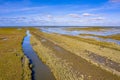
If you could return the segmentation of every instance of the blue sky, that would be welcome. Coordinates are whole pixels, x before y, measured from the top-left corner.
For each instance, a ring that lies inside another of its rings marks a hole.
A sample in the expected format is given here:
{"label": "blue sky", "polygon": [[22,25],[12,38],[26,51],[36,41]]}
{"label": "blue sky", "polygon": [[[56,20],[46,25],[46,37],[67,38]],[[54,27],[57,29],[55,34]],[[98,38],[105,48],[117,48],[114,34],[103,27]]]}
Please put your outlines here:
{"label": "blue sky", "polygon": [[41,26],[45,25],[56,26],[97,26],[95,25],[102,26],[120,26],[120,0],[0,0],[0,26]]}

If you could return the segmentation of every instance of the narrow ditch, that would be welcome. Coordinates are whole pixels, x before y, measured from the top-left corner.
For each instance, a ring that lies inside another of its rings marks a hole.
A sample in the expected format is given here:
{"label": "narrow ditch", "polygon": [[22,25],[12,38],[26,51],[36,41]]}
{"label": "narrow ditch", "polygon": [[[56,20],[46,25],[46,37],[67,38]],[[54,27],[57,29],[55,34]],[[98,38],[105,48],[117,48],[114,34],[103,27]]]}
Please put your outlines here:
{"label": "narrow ditch", "polygon": [[31,64],[33,65],[32,70],[32,80],[55,80],[55,78],[51,71],[50,71],[49,67],[44,64],[40,59],[32,48],[31,44],[30,43],[30,36],[31,36],[28,30],[26,33],[27,35],[24,39],[22,47],[23,47],[24,54],[29,58]]}

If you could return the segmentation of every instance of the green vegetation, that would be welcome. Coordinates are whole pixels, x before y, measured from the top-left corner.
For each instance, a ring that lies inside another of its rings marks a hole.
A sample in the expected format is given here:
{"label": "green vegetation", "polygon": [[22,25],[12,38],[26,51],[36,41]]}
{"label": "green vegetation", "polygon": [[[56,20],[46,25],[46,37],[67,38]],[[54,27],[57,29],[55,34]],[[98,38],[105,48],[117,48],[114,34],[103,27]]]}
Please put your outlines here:
{"label": "green vegetation", "polygon": [[[25,33],[26,29],[30,30],[32,34],[31,41],[33,48],[37,53],[43,62],[49,66],[54,75],[57,80],[85,80],[83,79],[90,80],[94,80],[98,79],[103,80],[109,79],[110,80],[118,80],[120,77],[119,67],[117,66],[111,66],[113,67],[108,66],[109,64],[107,60],[108,60],[112,63],[120,64],[120,57],[119,59],[120,53],[120,46],[113,43],[110,43],[98,41],[94,39],[89,39],[81,38],[78,36],[72,36],[56,34],[52,34],[44,33],[35,28],[23,28],[19,29],[15,28],[1,28],[0,31],[0,80],[30,80],[31,78],[31,73],[30,66],[31,68],[28,58],[23,54],[22,47],[22,41],[25,35]],[[120,39],[119,34],[115,35],[107,36],[105,38],[113,38],[117,40]],[[103,38],[103,37],[104,36],[100,36],[88,34],[81,34],[81,36],[94,36]],[[100,64],[100,61],[104,59],[105,62]],[[90,55],[95,56],[96,60],[92,57]],[[105,63],[108,63],[106,64],[108,65],[104,64]],[[88,29],[91,30],[93,29]]]}
{"label": "green vegetation", "polygon": [[63,36],[67,37],[78,40],[89,43],[90,44],[98,45],[99,46],[108,48],[118,50],[120,51],[120,46],[114,43],[106,42],[99,41],[95,39],[89,38],[82,38],[77,36],[73,36],[63,35]]}
{"label": "green vegetation", "polygon": [[87,27],[83,28],[75,27],[73,28],[65,28],[65,30],[72,31],[77,31],[81,30],[88,31],[102,31],[110,29],[111,28],[99,27]]}
{"label": "green vegetation", "polygon": [[[34,30],[36,31],[31,31],[33,36],[32,36],[31,40],[31,44],[32,44],[34,49],[38,54],[41,59],[52,69],[52,71],[57,79],[60,78],[60,80],[64,79],[68,80],[68,78],[72,80],[73,80],[73,76],[75,76],[74,79],[76,80],[76,76],[78,80],[87,78],[88,79],[90,76],[90,79],[89,80],[93,80],[98,78],[102,80],[106,80],[105,77],[106,75],[107,79],[110,78],[111,80],[118,79],[114,77],[119,74],[119,72],[114,70],[115,69],[110,68],[106,65],[103,65],[97,62],[96,62],[92,59],[91,59],[89,55],[90,55],[89,52],[91,52],[96,55],[100,55],[102,57],[106,57],[104,58],[109,59],[115,62],[120,63],[120,57],[119,59],[120,53],[119,55],[120,51],[119,50],[107,47],[108,46],[104,47],[100,45],[95,44],[81,40],[78,38],[69,37],[65,35],[55,34],[50,34],[41,32],[38,30]],[[60,51],[64,49],[66,51],[68,51],[68,53],[64,52],[64,51],[62,52]],[[68,66],[63,66],[66,64],[68,64]],[[106,73],[106,70],[110,72]],[[112,76],[108,76],[109,73]],[[62,62],[62,66],[61,64],[60,62]],[[64,70],[68,70],[67,72]],[[92,72],[90,71],[91,69],[92,71]],[[112,75],[114,74],[116,74],[116,75]],[[99,76],[99,77],[97,76],[98,74]],[[100,77],[101,75],[102,77],[102,78]],[[100,44],[102,44],[101,42]],[[114,46],[113,44],[112,46]],[[64,62],[65,60],[65,64]],[[95,73],[94,71],[95,69]],[[89,77],[87,76],[89,75]],[[94,78],[93,76],[94,74]],[[93,64],[95,65],[92,65]],[[112,71],[112,74],[111,73]],[[82,73],[84,74],[81,74]],[[69,76],[66,76],[67,75]],[[79,78],[81,79],[78,79]]]}
{"label": "green vegetation", "polygon": [[102,38],[109,39],[107,38],[111,39],[120,40],[120,34],[115,34],[107,36],[103,36],[91,34],[80,34],[80,36],[92,36]]}
{"label": "green vegetation", "polygon": [[[57,56],[56,55],[56,54],[53,50],[46,47],[42,45],[42,43],[37,39],[33,36],[32,36],[31,40],[31,44],[35,46],[33,46],[34,50],[38,53],[38,55],[44,63],[48,65],[51,69],[51,70],[55,76],[56,80],[72,80],[76,79],[74,80],[80,79],[78,78],[77,78],[75,73],[73,73],[73,70],[72,72],[70,65],[69,67],[69,63],[68,63],[64,60],[63,60]],[[38,44],[36,45],[33,44]],[[80,78],[82,80],[81,77]]]}
{"label": "green vegetation", "polygon": [[25,29],[9,28],[0,28],[0,80],[17,80],[15,79],[20,80],[30,80],[31,78],[31,72],[29,66],[29,60],[25,56],[22,51],[22,41],[25,35]]}
{"label": "green vegetation", "polygon": [[[67,49],[65,47],[67,47],[71,49],[73,51],[77,51],[78,49],[78,52],[82,50],[83,51],[84,50],[88,50],[90,48],[94,48],[92,50],[89,50],[92,51],[94,49],[99,50],[97,53],[100,53],[101,55],[106,55],[104,54],[101,54],[102,53],[101,52],[100,48],[101,49],[105,50],[103,49],[110,49],[108,50],[113,51],[109,53],[109,52],[105,52],[108,53],[110,55],[110,53],[113,54],[114,53],[118,54],[120,50],[120,46],[113,43],[101,42],[94,39],[86,39],[75,36],[62,35],[58,34],[51,34],[43,33],[38,31],[40,35],[42,35],[46,37],[47,38],[51,39],[51,40],[56,42],[54,43],[57,43],[62,46],[64,46],[65,49]],[[118,56],[117,59],[115,61],[117,60],[118,63],[120,60],[120,59]],[[37,30],[34,32],[37,33]],[[116,55],[115,56],[111,56],[111,57],[115,57]],[[113,52],[115,51],[116,51],[118,52]],[[58,38],[59,37],[61,38]],[[80,46],[81,45],[83,46]]]}
{"label": "green vegetation", "polygon": [[113,34],[115,35],[106,36],[106,38],[112,38],[110,39],[120,40],[120,34]]}

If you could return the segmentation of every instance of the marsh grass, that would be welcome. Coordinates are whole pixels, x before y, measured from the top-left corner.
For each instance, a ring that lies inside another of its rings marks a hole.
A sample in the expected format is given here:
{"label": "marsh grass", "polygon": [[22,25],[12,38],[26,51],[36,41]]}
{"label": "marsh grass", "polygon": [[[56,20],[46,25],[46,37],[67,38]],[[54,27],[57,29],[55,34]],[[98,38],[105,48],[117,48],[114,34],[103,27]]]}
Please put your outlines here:
{"label": "marsh grass", "polygon": [[100,46],[104,48],[104,47],[113,49],[118,50],[120,51],[120,46],[114,43],[110,42],[103,42],[95,39],[87,38],[82,38],[78,36],[74,36],[62,35],[65,36],[69,38],[75,39],[80,41],[87,42],[87,43],[96,45]]}
{"label": "marsh grass", "polygon": [[[44,36],[43,35],[43,34],[35,31],[35,34],[33,31],[32,34],[33,34],[31,38],[31,43],[34,49],[42,60],[46,64],[50,67],[57,80],[85,80],[83,79],[90,80],[97,80],[95,79],[105,80],[109,78],[109,79],[114,80],[112,79],[117,79],[116,75],[114,75],[101,69],[101,67],[97,67],[93,65],[84,59],[80,58],[82,57],[76,56],[76,54],[74,53],[70,53],[73,52],[66,48],[62,48],[70,51],[70,52],[59,51],[59,49],[62,50],[61,48],[57,47],[57,51],[56,52],[55,44],[56,46],[58,45],[60,46],[57,41],[53,39],[51,41],[50,35],[49,37],[45,37],[45,35],[45,33]],[[61,38],[63,38],[59,36],[59,37],[60,41],[61,39],[60,43],[62,41]],[[40,39],[41,36],[46,38],[43,38]],[[53,36],[57,38],[58,38],[58,37],[58,36]],[[103,73],[101,74],[99,76],[99,73]],[[70,49],[73,50],[72,47]],[[47,33],[46,35],[48,35]],[[42,40],[44,39],[44,41]],[[65,44],[64,42],[63,44]],[[54,43],[54,47],[53,45]],[[63,47],[62,45],[61,47]],[[64,40],[65,42],[65,39]]]}
{"label": "marsh grass", "polygon": [[33,36],[31,38],[31,44],[38,44],[34,46],[33,45],[33,49],[37,52],[38,55],[44,63],[48,65],[51,69],[51,70],[53,73],[56,79],[57,80],[79,80],[77,79],[82,80],[82,79],[81,75],[79,78],[75,76],[77,75],[72,71],[70,65],[69,67],[69,63],[68,63],[64,60],[63,60],[55,55],[54,51],[42,45],[40,41],[38,40]]}
{"label": "marsh grass", "polygon": [[120,40],[120,34],[113,34],[115,35],[106,36],[106,38],[112,38],[110,39]]}
{"label": "marsh grass", "polygon": [[32,71],[30,70],[32,67],[33,66],[29,63],[29,59],[25,56],[24,55],[22,62],[23,60],[22,64],[23,62],[23,80],[31,80],[31,77]]}
{"label": "marsh grass", "polygon": [[97,37],[101,38],[108,39],[120,40],[120,34],[115,34],[107,36],[103,36],[91,34],[80,34],[80,36],[90,36]]}
{"label": "marsh grass", "polygon": [[108,28],[107,28],[103,27],[105,28],[101,27],[87,27],[83,28],[77,27],[73,27],[75,28],[65,28],[65,30],[72,31],[82,31],[80,30],[87,31],[102,31],[110,29]]}
{"label": "marsh grass", "polygon": [[51,34],[43,33],[39,31],[37,33],[37,30],[32,33],[38,34],[45,37],[46,38],[51,41],[67,50],[85,59],[89,62],[92,62],[90,63],[97,65],[95,66],[101,67],[101,68],[111,72],[115,74],[119,74],[112,69],[110,69],[106,66],[102,66],[101,64],[94,62],[91,58],[90,60],[89,53],[84,51],[87,51],[85,50],[92,52],[97,55],[100,55],[102,58],[102,56],[107,58],[108,59],[109,59],[118,63],[120,63],[120,57],[119,59],[120,54],[118,53],[120,53],[119,48],[120,50],[120,46],[119,46],[115,44],[100,42],[99,42],[95,40],[89,40],[77,37],[63,35],[57,34]]}
{"label": "marsh grass", "polygon": [[[15,79],[20,80],[30,80],[30,69],[27,68],[29,68],[27,63],[29,63],[29,62],[26,57],[24,61],[25,63],[25,65],[22,61],[22,60],[24,56],[23,52],[22,51],[22,41],[25,35],[25,29],[18,30],[17,28],[0,28],[0,39],[1,37],[0,42],[0,80],[17,80]],[[23,75],[23,73],[25,77],[26,77],[28,78],[24,78]],[[1,39],[4,38],[6,39]]]}
{"label": "marsh grass", "polygon": [[110,59],[111,59],[120,63],[119,60],[120,62],[120,58],[116,56],[119,56],[120,54],[119,55],[120,46],[112,43],[101,42],[94,39],[86,39],[75,36],[62,35],[58,34],[50,34],[41,32],[37,30],[35,30],[35,33],[39,33],[38,34],[47,38],[52,41],[56,44],[58,44],[66,49],[66,48],[70,48],[71,50],[72,51],[76,53],[86,50],[89,50],[96,53],[97,54],[102,55],[100,56],[105,56],[105,54],[107,58],[109,55]]}

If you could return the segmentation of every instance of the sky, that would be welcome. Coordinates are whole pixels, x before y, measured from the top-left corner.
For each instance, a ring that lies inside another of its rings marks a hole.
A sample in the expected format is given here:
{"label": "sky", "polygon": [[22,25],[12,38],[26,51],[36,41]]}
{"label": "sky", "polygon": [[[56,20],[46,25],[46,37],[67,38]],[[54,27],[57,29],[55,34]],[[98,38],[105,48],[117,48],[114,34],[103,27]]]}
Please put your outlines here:
{"label": "sky", "polygon": [[0,26],[120,26],[120,0],[0,0]]}

